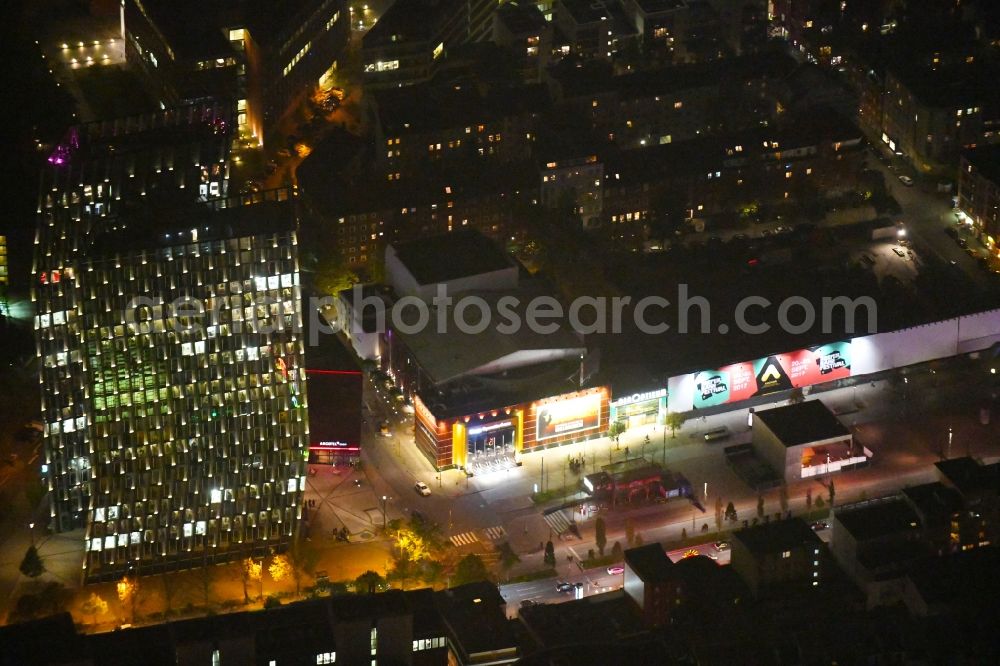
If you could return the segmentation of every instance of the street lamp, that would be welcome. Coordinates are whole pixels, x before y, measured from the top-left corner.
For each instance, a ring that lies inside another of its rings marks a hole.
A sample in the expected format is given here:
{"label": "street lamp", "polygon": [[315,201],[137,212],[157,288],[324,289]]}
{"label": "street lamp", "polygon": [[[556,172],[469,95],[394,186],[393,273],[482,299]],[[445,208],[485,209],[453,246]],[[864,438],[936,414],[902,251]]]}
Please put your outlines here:
{"label": "street lamp", "polygon": [[386,503],[389,498],[385,495],[381,495],[381,500],[383,519],[383,530],[387,529],[386,508]]}
{"label": "street lamp", "polygon": [[33,535],[34,522],[29,522],[29,531],[31,542],[31,547],[34,548],[34,533]]}

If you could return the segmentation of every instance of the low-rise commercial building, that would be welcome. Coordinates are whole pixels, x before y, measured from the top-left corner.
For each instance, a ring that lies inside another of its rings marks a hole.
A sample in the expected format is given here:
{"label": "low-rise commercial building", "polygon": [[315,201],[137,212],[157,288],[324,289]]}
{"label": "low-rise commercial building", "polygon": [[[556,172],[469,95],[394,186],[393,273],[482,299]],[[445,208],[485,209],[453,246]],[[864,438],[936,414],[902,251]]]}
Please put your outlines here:
{"label": "low-rise commercial building", "polygon": [[[812,400],[755,412],[753,419],[753,446],[757,453],[788,483],[820,475],[827,475],[866,463],[869,457],[862,447],[854,442],[852,434],[820,400]],[[762,368],[763,373],[781,371],[772,369],[773,365]]]}
{"label": "low-rise commercial building", "polygon": [[[364,307],[390,307],[376,323],[380,364],[415,406],[415,445],[438,468],[459,467],[469,472],[503,469],[518,463],[521,451],[554,446],[600,435],[607,430],[609,394],[607,387],[587,385],[587,350],[581,338],[563,322],[547,322],[544,331],[528,322],[527,311],[533,301],[556,302],[550,291],[539,281],[521,278],[519,267],[493,242],[470,229],[388,247],[386,254],[386,276],[392,291],[390,296],[377,295],[369,302],[340,299],[340,305],[355,311],[338,317],[347,321],[364,320]],[[422,322],[411,326],[407,307],[414,310],[427,309]]]}

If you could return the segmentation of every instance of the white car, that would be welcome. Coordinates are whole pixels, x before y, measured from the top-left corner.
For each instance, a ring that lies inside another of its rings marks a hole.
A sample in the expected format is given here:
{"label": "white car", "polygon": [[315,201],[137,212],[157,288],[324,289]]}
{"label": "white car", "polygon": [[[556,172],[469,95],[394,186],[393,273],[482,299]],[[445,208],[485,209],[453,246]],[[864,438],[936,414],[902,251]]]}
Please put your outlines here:
{"label": "white car", "polygon": [[908,176],[904,175],[900,175],[898,178],[905,186],[909,187],[913,186],[914,182],[912,178]]}
{"label": "white car", "polygon": [[425,483],[421,481],[417,481],[414,487],[417,493],[425,497],[431,495],[431,490]]}

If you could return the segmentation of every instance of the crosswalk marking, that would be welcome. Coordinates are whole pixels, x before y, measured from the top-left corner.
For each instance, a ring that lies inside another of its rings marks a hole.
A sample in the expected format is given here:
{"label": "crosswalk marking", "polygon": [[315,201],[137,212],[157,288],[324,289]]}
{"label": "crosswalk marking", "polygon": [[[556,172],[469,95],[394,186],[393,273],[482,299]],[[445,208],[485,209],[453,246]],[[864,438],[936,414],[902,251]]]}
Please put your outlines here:
{"label": "crosswalk marking", "polygon": [[505,529],[501,526],[495,526],[484,529],[489,539],[494,540],[498,540],[503,539],[506,535]]}
{"label": "crosswalk marking", "polygon": [[544,515],[544,519],[556,534],[561,534],[570,529],[570,523],[562,510],[560,510]]}
{"label": "crosswalk marking", "polygon": [[478,542],[479,539],[475,532],[471,531],[451,536],[450,540],[455,546],[459,546],[472,544]]}

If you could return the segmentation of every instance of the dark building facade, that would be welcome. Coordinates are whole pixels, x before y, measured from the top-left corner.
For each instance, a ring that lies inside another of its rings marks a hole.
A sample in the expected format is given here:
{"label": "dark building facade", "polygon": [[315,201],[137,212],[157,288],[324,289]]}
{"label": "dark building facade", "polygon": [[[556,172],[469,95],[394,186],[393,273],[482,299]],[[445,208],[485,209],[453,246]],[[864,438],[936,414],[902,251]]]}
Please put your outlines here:
{"label": "dark building facade", "polygon": [[764,596],[789,589],[821,586],[826,555],[826,546],[802,519],[787,519],[758,525],[735,532],[732,539],[731,565],[744,581],[755,597]]}
{"label": "dark building facade", "polygon": [[137,72],[156,100],[167,106],[214,98],[236,103],[241,136],[261,143],[297,96],[311,88],[324,85],[349,39],[349,14],[345,0],[297,0],[279,5],[265,0],[241,0],[231,3],[203,3],[195,1],[127,0],[123,4],[123,21],[127,61]]}
{"label": "dark building facade", "polygon": [[966,152],[961,156],[958,183],[958,204],[960,212],[989,250],[995,253],[1000,252],[1000,196],[1000,146],[989,146]]}

